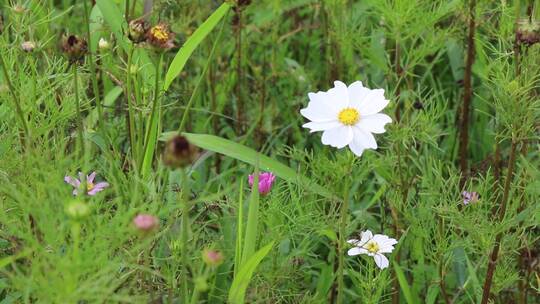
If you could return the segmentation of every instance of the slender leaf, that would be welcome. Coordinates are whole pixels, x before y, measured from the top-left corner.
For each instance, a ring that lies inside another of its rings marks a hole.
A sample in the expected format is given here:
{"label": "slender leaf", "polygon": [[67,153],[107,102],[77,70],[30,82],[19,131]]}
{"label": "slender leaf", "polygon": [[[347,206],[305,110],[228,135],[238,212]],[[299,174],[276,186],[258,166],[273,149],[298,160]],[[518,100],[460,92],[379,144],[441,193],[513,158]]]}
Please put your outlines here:
{"label": "slender leaf", "polygon": [[168,89],[173,80],[181,73],[187,61],[193,52],[197,47],[212,30],[226,13],[227,13],[230,7],[229,3],[224,3],[195,31],[188,39],[175,56],[166,74],[164,84],[164,92]]}
{"label": "slender leaf", "polygon": [[408,304],[412,304],[419,303],[419,301],[417,301],[418,297],[415,297],[407,281],[404,273],[399,264],[394,261],[393,264],[396,276],[398,280],[401,290],[402,291],[406,301]]}
{"label": "slender leaf", "polygon": [[274,244],[272,241],[271,243],[262,248],[253,255],[240,269],[238,275],[234,279],[230,288],[229,293],[228,301],[231,303],[236,304],[244,303],[245,294],[247,288],[256,268],[264,258],[270,251]]}
{"label": "slender leaf", "polygon": [[[269,171],[281,178],[287,181],[301,184],[312,191],[324,197],[331,198],[335,198],[330,191],[312,181],[308,178],[296,172],[291,168],[248,147],[223,138],[206,134],[182,133],[191,143],[201,148],[231,157],[255,166],[258,160],[259,167],[263,170]],[[177,132],[167,132],[162,134],[161,138],[166,139]]]}

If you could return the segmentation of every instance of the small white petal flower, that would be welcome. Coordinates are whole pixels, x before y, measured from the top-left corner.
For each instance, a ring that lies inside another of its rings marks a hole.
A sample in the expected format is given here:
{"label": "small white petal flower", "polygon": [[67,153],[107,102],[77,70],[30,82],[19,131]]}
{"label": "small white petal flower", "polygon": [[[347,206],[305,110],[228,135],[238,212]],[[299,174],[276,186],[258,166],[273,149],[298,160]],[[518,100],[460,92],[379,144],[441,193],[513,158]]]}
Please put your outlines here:
{"label": "small white petal flower", "polygon": [[361,156],[365,149],[377,149],[377,144],[372,133],[380,134],[385,132],[385,125],[393,121],[387,114],[378,113],[387,106],[390,101],[384,98],[384,89],[371,89],[364,87],[359,80],[347,87],[342,81],[334,81],[335,87],[325,92],[307,93],[310,100],[307,107],[300,111],[303,116],[311,121],[302,126],[308,129],[312,132],[323,131],[322,138],[322,143],[339,149],[348,146],[355,155]]}
{"label": "small white petal flower", "polygon": [[367,230],[368,231],[361,232],[361,240],[353,239],[346,241],[350,244],[355,246],[348,251],[348,255],[351,256],[362,254],[366,254],[373,257],[377,266],[381,269],[387,268],[389,265],[389,260],[382,253],[390,253],[394,250],[394,246],[398,241],[385,235],[379,234],[373,235],[371,231]]}

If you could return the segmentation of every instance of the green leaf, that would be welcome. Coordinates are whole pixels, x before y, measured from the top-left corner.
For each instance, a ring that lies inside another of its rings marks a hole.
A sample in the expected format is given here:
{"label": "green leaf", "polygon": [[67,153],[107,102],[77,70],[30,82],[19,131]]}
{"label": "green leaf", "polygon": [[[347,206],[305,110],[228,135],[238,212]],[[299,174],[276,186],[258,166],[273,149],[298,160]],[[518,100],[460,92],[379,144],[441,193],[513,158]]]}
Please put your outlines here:
{"label": "green leaf", "polygon": [[406,301],[408,304],[412,304],[419,303],[418,299],[419,298],[414,296],[412,291],[406,279],[405,275],[403,271],[397,262],[394,261],[393,264],[396,276],[398,280],[399,284],[404,296]]}
{"label": "green leaf", "polygon": [[242,266],[237,275],[234,279],[232,283],[231,287],[229,291],[228,301],[235,304],[244,303],[245,293],[249,283],[250,282],[256,268],[264,258],[270,251],[274,244],[272,241],[271,243],[262,248],[249,258],[246,263]]}
{"label": "green leaf", "polygon": [[[228,156],[247,163],[256,166],[257,162],[261,170],[269,171],[281,178],[289,182],[298,183],[317,194],[327,198],[336,198],[330,191],[312,181],[308,178],[296,172],[289,167],[248,147],[223,138],[211,135],[203,134],[183,133],[184,136],[193,144],[201,148]],[[174,132],[162,133],[162,139],[178,133]]]}
{"label": "green leaf", "polygon": [[106,23],[107,23],[111,30],[116,36],[117,40],[124,50],[127,49],[127,43],[125,39],[123,30],[122,26],[124,21],[124,18],[122,13],[118,7],[113,1],[107,0],[96,0],[96,3],[100,10]]}
{"label": "green leaf", "polygon": [[187,61],[193,52],[197,47],[212,30],[226,13],[227,13],[230,7],[229,3],[224,3],[195,31],[188,39],[175,56],[166,74],[164,84],[164,92],[168,89],[173,80],[181,73]]}

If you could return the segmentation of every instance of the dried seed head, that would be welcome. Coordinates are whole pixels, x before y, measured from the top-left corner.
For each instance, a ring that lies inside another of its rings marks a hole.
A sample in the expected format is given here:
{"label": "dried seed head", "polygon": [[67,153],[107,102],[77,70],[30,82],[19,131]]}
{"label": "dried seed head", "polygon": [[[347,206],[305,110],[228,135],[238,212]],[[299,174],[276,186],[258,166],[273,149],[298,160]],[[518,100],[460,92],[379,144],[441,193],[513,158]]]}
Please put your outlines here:
{"label": "dried seed head", "polygon": [[71,61],[77,61],[82,59],[86,53],[88,49],[87,43],[84,39],[80,38],[76,35],[71,35],[67,36],[64,36],[62,44],[62,49],[63,51]]}
{"label": "dried seed head", "polygon": [[32,41],[25,41],[21,43],[21,49],[26,52],[31,52],[36,48],[36,44]]}
{"label": "dried seed head", "polygon": [[128,27],[128,38],[134,43],[139,43],[144,42],[146,38],[145,35],[148,29],[148,25],[144,19],[135,19],[131,21],[130,20]]}
{"label": "dried seed head", "polygon": [[192,163],[196,159],[198,152],[196,147],[190,143],[185,137],[180,135],[176,135],[167,142],[163,156],[163,160],[166,165],[172,168],[179,168],[184,167]]}
{"label": "dried seed head", "polygon": [[516,34],[516,36],[518,43],[528,46],[532,46],[532,45],[540,42],[540,22],[535,20],[523,19],[518,22],[518,28]]}
{"label": "dried seed head", "polygon": [[168,25],[164,23],[161,23],[155,26],[154,26],[147,31],[146,36],[148,42],[154,47],[162,50],[166,50],[174,47],[174,33],[171,32]]}

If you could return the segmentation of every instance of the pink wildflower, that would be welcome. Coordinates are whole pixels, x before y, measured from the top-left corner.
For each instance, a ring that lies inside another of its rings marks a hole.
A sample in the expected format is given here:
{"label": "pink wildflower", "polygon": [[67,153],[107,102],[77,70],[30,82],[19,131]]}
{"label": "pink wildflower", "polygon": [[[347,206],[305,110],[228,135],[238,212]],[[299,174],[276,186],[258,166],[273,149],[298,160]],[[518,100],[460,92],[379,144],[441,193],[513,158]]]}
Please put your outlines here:
{"label": "pink wildflower", "polygon": [[86,193],[91,196],[93,196],[102,191],[110,185],[106,182],[93,183],[97,172],[93,172],[89,175],[85,177],[80,171],[79,173],[79,179],[69,176],[65,176],[64,181],[69,184],[75,188],[73,191],[73,195],[77,195],[82,182],[86,180]]}
{"label": "pink wildflower", "polygon": [[[265,195],[269,193],[273,184],[275,180],[275,175],[274,175],[270,172],[264,172],[259,174],[259,182],[258,189],[260,194]],[[254,176],[253,175],[249,175],[249,179],[248,180],[251,187],[253,187],[254,180]]]}
{"label": "pink wildflower", "polygon": [[135,227],[139,230],[144,232],[148,232],[154,230],[159,225],[159,221],[155,216],[147,214],[139,214],[133,219],[133,223]]}

